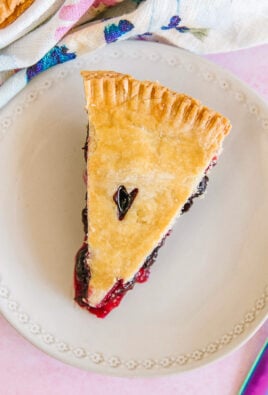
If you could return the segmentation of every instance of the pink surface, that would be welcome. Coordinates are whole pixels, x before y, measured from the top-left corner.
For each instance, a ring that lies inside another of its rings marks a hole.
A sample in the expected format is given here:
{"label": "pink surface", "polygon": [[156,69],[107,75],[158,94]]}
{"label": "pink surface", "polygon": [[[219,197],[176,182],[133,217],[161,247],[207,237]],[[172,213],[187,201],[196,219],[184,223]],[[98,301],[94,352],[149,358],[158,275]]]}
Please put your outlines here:
{"label": "pink surface", "polygon": [[[174,376],[150,379],[127,379],[102,376],[79,370],[57,361],[38,350],[23,338],[0,316],[0,394],[7,395],[52,395],[61,394],[68,395],[79,394],[102,395],[106,394],[143,395],[181,395],[185,394],[190,395],[196,394],[201,395],[236,395],[251,365],[268,335],[268,322],[241,348],[219,361],[197,370]],[[226,54],[210,55],[208,58],[228,69],[250,85],[268,101],[268,45],[259,47]]]}

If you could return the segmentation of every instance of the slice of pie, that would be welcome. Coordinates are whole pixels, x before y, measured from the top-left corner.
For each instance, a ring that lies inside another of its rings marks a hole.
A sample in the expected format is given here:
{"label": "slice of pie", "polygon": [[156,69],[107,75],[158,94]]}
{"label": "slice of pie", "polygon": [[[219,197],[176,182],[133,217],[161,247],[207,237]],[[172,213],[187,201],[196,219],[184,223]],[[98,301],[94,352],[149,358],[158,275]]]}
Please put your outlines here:
{"label": "slice of pie", "polygon": [[75,299],[80,305],[99,317],[103,317],[119,304],[123,296],[137,282],[144,282],[148,278],[150,267],[155,260],[158,252],[178,216],[189,209],[194,199],[205,191],[208,180],[208,172],[216,162],[221,149],[223,139],[230,130],[230,122],[220,114],[203,106],[196,100],[184,94],[177,93],[155,82],[137,80],[128,75],[107,71],[83,71],[83,75],[86,97],[86,107],[89,119],[87,139],[84,149],[87,163],[86,177],[87,189],[86,206],[82,214],[85,232],[84,244],[77,253],[75,271]]}

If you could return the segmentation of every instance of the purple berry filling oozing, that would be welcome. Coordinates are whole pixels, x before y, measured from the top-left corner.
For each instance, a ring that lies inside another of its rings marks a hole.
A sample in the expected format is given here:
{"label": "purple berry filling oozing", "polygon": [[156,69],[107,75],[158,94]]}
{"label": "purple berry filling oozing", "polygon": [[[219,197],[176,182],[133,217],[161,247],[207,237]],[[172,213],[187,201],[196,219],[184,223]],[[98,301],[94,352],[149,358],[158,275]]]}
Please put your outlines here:
{"label": "purple berry filling oozing", "polygon": [[[85,240],[82,246],[77,253],[74,274],[75,300],[80,306],[85,308],[98,317],[103,318],[112,310],[119,305],[124,295],[134,287],[135,283],[143,283],[149,278],[150,272],[150,268],[156,260],[159,250],[163,246],[166,239],[169,235],[171,231],[168,232],[162,240],[147,258],[138,272],[131,281],[124,283],[122,279],[119,279],[111,290],[107,294],[98,306],[94,307],[90,306],[88,302],[88,288],[91,275],[87,260],[89,255],[88,246],[86,242],[87,238],[88,225],[87,214],[87,205],[82,211],[82,219],[85,236]],[[130,208],[134,200],[138,193],[138,189],[136,188],[132,191],[129,194],[122,184],[115,193],[113,199],[117,206],[118,210],[118,218],[121,222],[125,216],[127,212]],[[186,202],[181,211],[182,214],[188,211],[192,205],[194,199],[202,195],[206,190],[209,179],[206,174],[209,169],[216,164],[217,157],[214,157],[205,174],[198,186],[196,191]],[[87,127],[87,139],[83,148],[85,160],[87,161],[89,130]]]}

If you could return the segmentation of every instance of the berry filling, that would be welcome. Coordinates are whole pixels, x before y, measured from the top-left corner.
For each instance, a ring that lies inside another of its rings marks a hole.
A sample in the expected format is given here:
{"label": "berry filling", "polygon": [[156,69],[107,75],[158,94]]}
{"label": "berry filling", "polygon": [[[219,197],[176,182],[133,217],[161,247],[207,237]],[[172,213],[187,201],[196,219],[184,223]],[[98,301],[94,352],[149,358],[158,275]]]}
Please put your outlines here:
{"label": "berry filling", "polygon": [[[150,268],[155,261],[157,257],[159,249],[163,246],[166,239],[169,235],[171,231],[168,232],[162,240],[147,258],[142,266],[131,281],[124,283],[122,279],[119,279],[111,290],[106,295],[102,301],[95,307],[90,306],[88,302],[88,293],[89,283],[91,275],[87,260],[89,256],[88,247],[86,242],[88,229],[87,210],[87,205],[82,212],[82,219],[85,236],[85,240],[82,246],[76,254],[75,263],[74,279],[75,295],[75,300],[81,307],[85,308],[90,312],[100,318],[104,318],[112,310],[119,305],[125,294],[134,287],[135,283],[142,283],[148,280],[150,273]],[[124,186],[120,186],[114,195],[113,198],[118,208],[118,216],[119,220],[122,220],[131,206],[138,192],[137,188],[128,194]],[[216,165],[217,160],[217,156],[215,156],[206,170],[203,178],[199,184],[196,191],[187,201],[181,210],[181,214],[188,211],[192,205],[194,199],[200,196],[205,192],[209,179],[207,174],[210,169]],[[85,160],[87,161],[88,145],[88,128],[87,130],[87,138],[84,148],[83,146]]]}
{"label": "berry filling", "polygon": [[184,205],[181,211],[181,215],[182,214],[188,211],[192,205],[193,203],[193,199],[194,199],[202,195],[206,190],[209,179],[208,176],[205,175],[199,184],[196,191],[187,201]]}
{"label": "berry filling", "polygon": [[146,259],[143,265],[131,281],[124,283],[122,279],[118,280],[114,286],[106,295],[99,305],[95,307],[90,306],[87,301],[88,291],[88,286],[90,278],[90,269],[87,264],[88,252],[88,247],[86,243],[83,244],[76,256],[76,260],[74,277],[75,291],[75,300],[79,305],[100,318],[104,318],[109,312],[119,305],[126,292],[132,289],[135,283],[141,283],[146,282],[150,274],[150,267],[155,261],[158,255],[158,251],[162,246],[166,238],[170,233],[169,231],[161,242]]}
{"label": "berry filling", "polygon": [[118,218],[120,221],[123,220],[128,211],[132,205],[132,204],[138,193],[138,188],[133,189],[129,194],[124,186],[122,184],[113,195],[113,199],[117,206],[118,212]]}
{"label": "berry filling", "polygon": [[216,154],[212,159],[209,165],[205,171],[205,175],[204,176],[200,182],[194,194],[192,194],[183,207],[181,211],[181,215],[182,214],[188,211],[192,205],[193,203],[193,199],[194,199],[200,196],[205,193],[207,187],[208,181],[209,183],[209,178],[207,175],[208,173],[217,163],[218,158]]}

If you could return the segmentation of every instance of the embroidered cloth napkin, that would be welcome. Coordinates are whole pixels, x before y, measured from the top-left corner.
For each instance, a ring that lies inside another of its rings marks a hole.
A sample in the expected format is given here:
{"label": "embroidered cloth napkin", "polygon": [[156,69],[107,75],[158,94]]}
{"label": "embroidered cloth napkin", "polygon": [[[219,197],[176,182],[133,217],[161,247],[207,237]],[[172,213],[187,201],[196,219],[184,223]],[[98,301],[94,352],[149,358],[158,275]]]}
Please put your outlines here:
{"label": "embroidered cloth napkin", "polygon": [[[58,0],[35,0],[29,8],[16,20],[8,26],[0,30],[0,109],[29,83],[38,74],[53,66],[74,59],[80,55],[117,41],[127,39],[152,40],[182,47],[191,51],[202,54],[228,51],[260,44],[268,42],[268,0],[262,0],[190,0]],[[1,0],[5,3],[10,0]]]}

